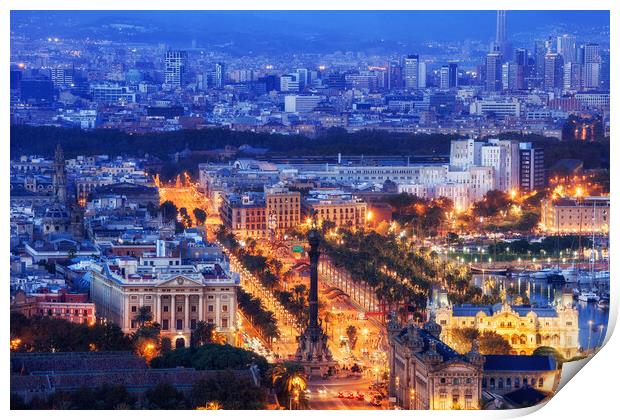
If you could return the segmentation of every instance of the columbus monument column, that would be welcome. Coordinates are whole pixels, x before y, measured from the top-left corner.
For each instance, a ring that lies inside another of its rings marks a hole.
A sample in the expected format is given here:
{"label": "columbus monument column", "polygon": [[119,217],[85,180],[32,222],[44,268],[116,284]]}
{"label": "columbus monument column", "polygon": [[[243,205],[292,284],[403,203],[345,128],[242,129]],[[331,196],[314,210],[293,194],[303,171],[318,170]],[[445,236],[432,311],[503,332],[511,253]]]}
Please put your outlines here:
{"label": "columbus monument column", "polygon": [[298,348],[296,354],[296,360],[304,367],[306,375],[310,378],[320,376],[332,374],[337,364],[333,359],[332,355],[328,347],[328,337],[323,331],[318,319],[318,263],[320,254],[319,247],[321,239],[318,231],[314,224],[308,233],[310,270],[309,311],[309,319],[308,324],[305,330],[298,338]]}

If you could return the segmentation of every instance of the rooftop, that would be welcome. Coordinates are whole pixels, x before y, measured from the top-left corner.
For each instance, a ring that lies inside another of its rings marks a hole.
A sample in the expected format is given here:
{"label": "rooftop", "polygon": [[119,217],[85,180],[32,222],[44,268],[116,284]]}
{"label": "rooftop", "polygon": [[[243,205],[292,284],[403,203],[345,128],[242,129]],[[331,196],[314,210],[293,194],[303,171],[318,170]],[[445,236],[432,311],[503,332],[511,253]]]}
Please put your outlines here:
{"label": "rooftop", "polygon": [[532,356],[510,355],[486,355],[485,358],[484,371],[552,371],[557,369],[557,364],[555,360],[552,356]]}

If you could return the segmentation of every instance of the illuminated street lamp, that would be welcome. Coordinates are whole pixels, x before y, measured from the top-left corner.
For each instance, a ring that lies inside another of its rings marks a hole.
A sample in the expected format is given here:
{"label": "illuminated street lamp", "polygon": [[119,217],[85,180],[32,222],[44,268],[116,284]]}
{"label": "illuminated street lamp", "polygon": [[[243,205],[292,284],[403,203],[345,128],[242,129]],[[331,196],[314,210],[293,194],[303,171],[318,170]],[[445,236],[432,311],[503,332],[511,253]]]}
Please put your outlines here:
{"label": "illuminated street lamp", "polygon": [[17,350],[21,344],[21,342],[22,342],[20,338],[15,338],[10,340],[10,349],[13,350]]}

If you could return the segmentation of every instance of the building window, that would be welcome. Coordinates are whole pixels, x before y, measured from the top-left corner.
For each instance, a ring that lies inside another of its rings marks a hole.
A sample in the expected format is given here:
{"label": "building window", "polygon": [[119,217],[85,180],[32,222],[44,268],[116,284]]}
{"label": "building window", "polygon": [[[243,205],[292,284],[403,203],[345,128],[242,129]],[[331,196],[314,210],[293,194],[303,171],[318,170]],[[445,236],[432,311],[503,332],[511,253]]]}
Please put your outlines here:
{"label": "building window", "polygon": [[222,310],[223,312],[227,312],[228,310],[228,306],[226,305],[222,305]]}
{"label": "building window", "polygon": [[169,307],[166,305],[164,305],[163,308],[163,312],[167,313],[168,311],[169,313]]}
{"label": "building window", "polygon": [[137,320],[131,320],[131,328],[134,329],[135,329],[137,324],[136,321]]}
{"label": "building window", "polygon": [[164,330],[168,330],[169,328],[169,321],[168,319],[164,319],[163,321],[162,319],[162,329]]}
{"label": "building window", "polygon": [[538,387],[543,387],[544,383],[544,379],[541,377],[540,379],[539,377],[538,383]]}
{"label": "building window", "polygon": [[208,310],[209,312],[213,312],[214,308],[214,306],[212,305],[208,305]]}
{"label": "building window", "polygon": [[459,382],[460,384],[459,378],[453,378],[453,385],[459,385]]}
{"label": "building window", "polygon": [[190,322],[190,327],[193,331],[196,327],[196,319],[191,319]]}
{"label": "building window", "polygon": [[472,391],[470,390],[466,390],[465,397],[465,409],[472,409],[473,407],[473,403],[472,405],[473,399]]}
{"label": "building window", "polygon": [[222,318],[221,321],[221,327],[223,328],[227,328],[228,326],[228,319],[226,318]]}
{"label": "building window", "polygon": [[177,306],[177,312],[181,312],[183,311],[183,307],[181,306]]}
{"label": "building window", "polygon": [[196,306],[194,305],[192,305],[191,308],[191,312],[196,312],[197,310]]}
{"label": "building window", "polygon": [[137,312],[137,308],[136,306],[132,306],[131,308],[131,312],[133,313]]}
{"label": "building window", "polygon": [[183,328],[183,320],[181,319],[177,319],[176,322],[176,329],[178,330],[182,330]]}
{"label": "building window", "polygon": [[514,383],[514,387],[516,388],[520,388],[520,378],[515,378]]}

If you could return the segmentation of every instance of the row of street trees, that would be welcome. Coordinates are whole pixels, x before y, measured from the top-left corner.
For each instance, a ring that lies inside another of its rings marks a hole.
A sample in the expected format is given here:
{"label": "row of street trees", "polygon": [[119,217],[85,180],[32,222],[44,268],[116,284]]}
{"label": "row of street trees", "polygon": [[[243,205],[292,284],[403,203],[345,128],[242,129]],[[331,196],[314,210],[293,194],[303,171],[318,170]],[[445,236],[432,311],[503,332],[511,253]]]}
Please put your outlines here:
{"label": "row of street trees", "polygon": [[308,291],[305,285],[297,285],[291,291],[283,289],[280,279],[288,277],[292,274],[284,271],[282,262],[276,258],[270,257],[262,254],[254,239],[248,239],[244,247],[241,247],[234,235],[221,226],[217,234],[218,239],[226,248],[230,250],[242,264],[252,275],[258,279],[261,284],[273,294],[287,311],[296,318],[298,323],[303,324],[307,316],[307,297]]}
{"label": "row of street trees", "polygon": [[349,272],[354,281],[365,281],[373,290],[387,312],[398,309],[403,317],[407,317],[409,313],[413,313],[415,317],[422,318],[432,285],[442,286],[451,293],[464,296],[471,290],[469,272],[463,267],[457,264],[442,262],[437,254],[426,249],[410,247],[406,242],[391,234],[383,236],[376,233],[359,230],[354,232],[340,229],[336,236],[327,235],[323,245],[325,253],[337,267],[341,267]]}

